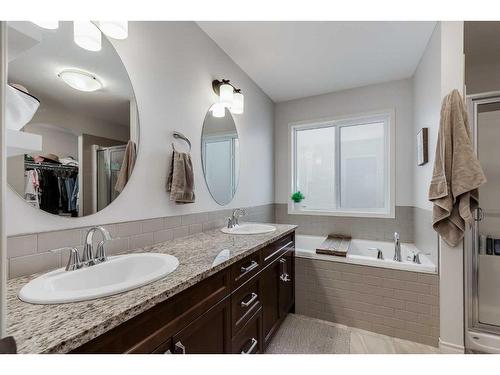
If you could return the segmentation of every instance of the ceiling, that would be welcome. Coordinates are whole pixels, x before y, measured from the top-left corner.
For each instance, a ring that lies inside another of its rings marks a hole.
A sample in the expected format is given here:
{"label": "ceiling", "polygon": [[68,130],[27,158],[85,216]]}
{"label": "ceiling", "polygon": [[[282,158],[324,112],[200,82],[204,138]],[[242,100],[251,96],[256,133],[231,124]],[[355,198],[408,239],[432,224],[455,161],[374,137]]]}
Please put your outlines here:
{"label": "ceiling", "polygon": [[[76,112],[108,122],[129,127],[130,105],[130,100],[133,96],[133,91],[128,74],[118,54],[106,37],[102,37],[102,49],[97,52],[88,51],[75,44],[73,40],[73,22],[61,22],[58,30],[46,30],[39,27],[30,22],[8,22],[9,30],[8,51],[9,55],[8,76],[8,82],[22,84],[27,90],[41,101],[40,108],[46,103],[56,103],[67,110]],[[73,89],[62,81],[57,75],[61,70],[69,68],[74,68],[90,72],[98,78],[104,86],[95,92],[84,92]]]}
{"label": "ceiling", "polygon": [[411,77],[419,62],[435,26],[436,22],[338,22],[334,21],[322,22],[266,22],[206,21],[198,24],[262,89],[273,101],[278,102]]}

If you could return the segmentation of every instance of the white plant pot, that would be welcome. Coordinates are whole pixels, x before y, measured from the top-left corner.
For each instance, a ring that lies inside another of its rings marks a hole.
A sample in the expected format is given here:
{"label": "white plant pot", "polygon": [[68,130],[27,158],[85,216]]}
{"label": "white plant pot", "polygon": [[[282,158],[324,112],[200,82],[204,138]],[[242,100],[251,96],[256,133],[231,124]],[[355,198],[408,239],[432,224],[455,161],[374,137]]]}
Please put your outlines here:
{"label": "white plant pot", "polygon": [[302,208],[302,202],[293,202],[294,210],[296,211],[300,211]]}

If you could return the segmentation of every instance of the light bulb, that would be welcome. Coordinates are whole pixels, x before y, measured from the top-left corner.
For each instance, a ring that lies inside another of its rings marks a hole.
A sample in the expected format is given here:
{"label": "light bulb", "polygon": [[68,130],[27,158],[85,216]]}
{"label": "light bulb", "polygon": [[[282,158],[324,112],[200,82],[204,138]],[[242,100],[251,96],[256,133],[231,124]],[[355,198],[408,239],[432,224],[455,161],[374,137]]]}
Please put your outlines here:
{"label": "light bulb", "polygon": [[214,117],[221,118],[225,116],[225,105],[222,103],[215,103],[212,107],[212,114]]}
{"label": "light bulb", "polygon": [[97,21],[100,30],[106,35],[112,38],[117,39],[126,39],[128,36],[128,21]]}
{"label": "light bulb", "polygon": [[229,84],[225,83],[220,86],[219,91],[219,102],[223,104],[227,107],[231,107],[233,103],[234,92],[234,88]]}
{"label": "light bulb", "polygon": [[234,114],[242,114],[244,111],[244,95],[239,92],[238,92],[234,94],[234,97],[233,102],[231,108],[231,112]]}
{"label": "light bulb", "polygon": [[74,21],[74,40],[76,44],[85,49],[91,51],[101,51],[101,40],[102,36],[100,31],[92,22],[88,21]]}

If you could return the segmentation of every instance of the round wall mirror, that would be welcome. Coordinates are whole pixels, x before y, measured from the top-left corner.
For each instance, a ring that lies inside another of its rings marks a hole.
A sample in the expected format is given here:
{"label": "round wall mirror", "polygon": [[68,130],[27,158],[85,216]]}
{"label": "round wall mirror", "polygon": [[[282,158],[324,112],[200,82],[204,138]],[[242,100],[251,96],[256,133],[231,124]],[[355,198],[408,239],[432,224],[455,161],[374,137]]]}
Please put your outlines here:
{"label": "round wall mirror", "polygon": [[239,144],[238,135],[234,120],[230,112],[226,107],[224,117],[215,117],[211,107],[207,113],[204,120],[201,142],[202,148],[202,156],[203,168],[206,184],[212,196],[217,203],[221,205],[226,205],[233,199],[238,185],[239,171]]}
{"label": "round wall mirror", "polygon": [[10,186],[26,203],[51,214],[67,217],[78,217],[96,213],[114,201],[127,184],[134,167],[138,143],[139,121],[133,89],[127,72],[117,52],[107,38],[92,24],[87,25],[102,44],[100,50],[92,51],[78,46],[73,22],[59,22],[58,29],[47,29],[30,22],[8,22],[8,80],[6,100],[7,148],[7,179]]}

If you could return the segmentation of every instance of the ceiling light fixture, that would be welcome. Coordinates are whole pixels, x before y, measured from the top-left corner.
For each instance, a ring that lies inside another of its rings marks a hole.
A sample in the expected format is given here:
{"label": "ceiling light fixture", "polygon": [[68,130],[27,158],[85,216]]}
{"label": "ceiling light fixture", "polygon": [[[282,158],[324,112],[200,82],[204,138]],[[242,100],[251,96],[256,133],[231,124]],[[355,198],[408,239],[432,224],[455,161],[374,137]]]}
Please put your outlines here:
{"label": "ceiling light fixture", "polygon": [[97,27],[97,26],[90,21],[74,21],[74,40],[76,44],[85,49],[91,51],[101,51],[101,37],[102,39],[101,31]]}
{"label": "ceiling light fixture", "polygon": [[128,36],[128,21],[97,21],[97,25],[102,32],[109,37],[116,39],[126,39]]}
{"label": "ceiling light fixture", "polygon": [[244,97],[240,89],[236,88],[231,84],[229,80],[223,80],[214,80],[212,83],[212,87],[214,91],[219,97],[219,103],[226,107],[230,109],[233,114],[242,114],[244,111]]}
{"label": "ceiling light fixture", "polygon": [[84,71],[71,69],[61,71],[58,75],[66,84],[73,88],[77,90],[86,92],[90,92],[98,90],[102,88],[102,84],[97,77],[90,73]]}
{"label": "ceiling light fixture", "polygon": [[58,29],[59,25],[59,21],[30,21],[34,24],[42,28],[52,30]]}

